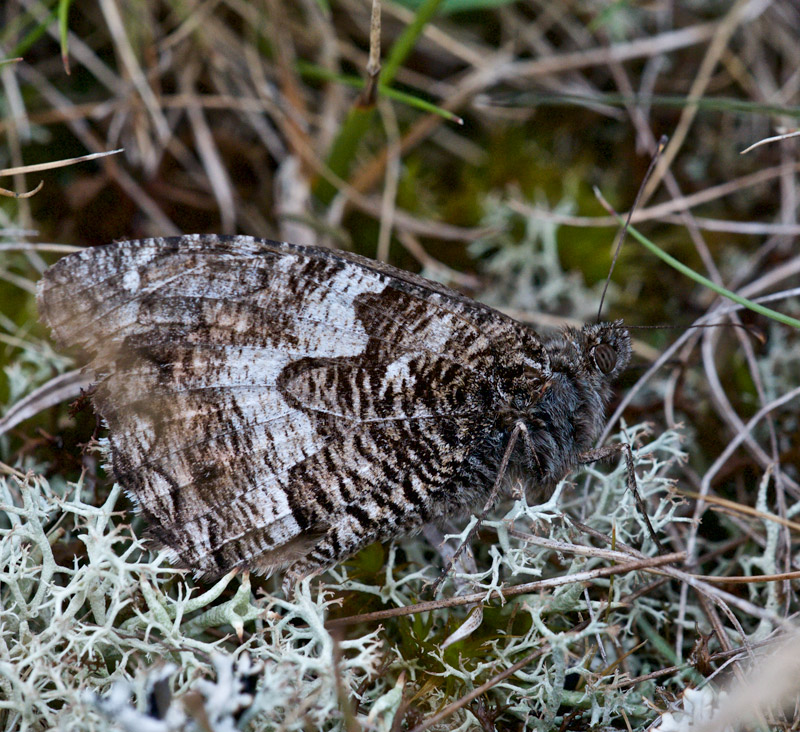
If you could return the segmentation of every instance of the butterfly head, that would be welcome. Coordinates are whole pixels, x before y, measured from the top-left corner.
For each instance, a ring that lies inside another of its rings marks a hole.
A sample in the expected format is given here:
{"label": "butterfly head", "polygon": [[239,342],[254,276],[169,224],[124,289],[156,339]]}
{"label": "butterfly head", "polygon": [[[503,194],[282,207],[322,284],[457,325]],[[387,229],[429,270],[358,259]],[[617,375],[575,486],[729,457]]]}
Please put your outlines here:
{"label": "butterfly head", "polygon": [[546,339],[544,343],[552,373],[565,375],[585,383],[588,389],[605,391],[605,385],[611,384],[626,367],[631,357],[631,345],[630,334],[621,321],[617,321],[584,325],[580,330],[568,328]]}
{"label": "butterfly head", "polygon": [[626,367],[631,357],[631,342],[628,330],[623,326],[622,320],[609,323],[586,324],[581,332],[585,366],[588,372],[594,372],[602,379],[612,382]]}

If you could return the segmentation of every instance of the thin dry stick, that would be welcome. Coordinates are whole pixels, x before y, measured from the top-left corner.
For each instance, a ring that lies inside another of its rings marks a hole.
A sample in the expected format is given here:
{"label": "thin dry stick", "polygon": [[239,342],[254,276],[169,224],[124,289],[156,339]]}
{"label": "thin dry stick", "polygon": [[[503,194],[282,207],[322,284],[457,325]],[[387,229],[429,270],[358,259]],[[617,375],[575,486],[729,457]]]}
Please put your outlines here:
{"label": "thin dry stick", "polygon": [[800,131],[794,131],[774,136],[765,138],[757,142],[752,144],[740,152],[741,155],[748,153],[754,149],[766,144],[778,141],[781,141],[800,136]]}
{"label": "thin dry stick", "polygon": [[165,141],[170,137],[171,132],[163,112],[142,68],[131,44],[119,9],[113,0],[100,0],[100,8],[106,20],[107,27],[114,40],[115,49],[126,72],[143,102],[154,124],[159,140]]}
{"label": "thin dry stick", "polygon": [[399,138],[400,132],[392,105],[386,100],[382,100],[379,106],[380,114],[387,137],[387,148],[390,152],[386,172],[386,176],[382,200],[382,210],[379,222],[379,231],[376,260],[388,263],[390,245],[396,207],[396,199],[401,171]]}
{"label": "thin dry stick", "polygon": [[496,675],[463,697],[452,703],[412,729],[411,732],[422,732],[450,716],[464,706],[518,671],[531,663],[550,649],[549,643],[544,643],[542,647],[531,653],[502,672]]}
{"label": "thin dry stick", "polygon": [[[0,419],[0,435],[5,434],[22,422],[45,410],[65,401],[69,401],[78,397],[83,389],[87,389],[92,385],[93,377],[84,373],[79,368],[55,377],[20,400],[7,409]],[[27,343],[21,341],[21,347],[30,347]]]}
{"label": "thin dry stick", "polygon": [[5,251],[26,251],[67,253],[72,253],[77,251],[81,251],[83,247],[73,245],[52,243],[32,242],[18,242],[16,243],[0,243],[0,252]]}
{"label": "thin dry stick", "polygon": [[[800,236],[800,224],[773,223],[756,221],[744,222],[716,219],[704,217],[692,217],[698,229],[706,231],[739,234],[751,236]],[[678,224],[684,224],[681,216],[670,215],[662,218],[665,223]]]}
{"label": "thin dry stick", "polygon": [[[701,608],[712,628],[715,636],[721,648],[725,651],[729,651],[734,648],[723,625],[715,604],[703,592],[695,592]],[[734,662],[734,672],[740,680],[743,674],[738,657]],[[746,650],[751,654],[749,647]]]}
{"label": "thin dry stick", "polygon": [[109,151],[94,153],[67,159],[52,161],[44,163],[27,165],[11,168],[0,169],[0,176],[7,176],[37,172],[63,167],[108,156],[117,154],[123,152],[122,148]]}
{"label": "thin dry stick", "polygon": [[[530,79],[606,64],[612,59],[620,61],[659,55],[704,42],[715,33],[718,23],[708,23],[674,31],[668,31],[652,37],[614,45],[610,47],[557,55],[533,61],[510,62],[505,53],[499,53],[486,59],[486,65],[474,70],[461,81],[456,91],[439,105],[450,112],[462,107],[477,94],[492,86],[525,78]],[[386,151],[382,151],[351,178],[352,187],[361,192],[371,189],[381,177],[387,160]],[[412,126],[401,141],[402,152],[406,153],[430,135],[444,120],[438,115],[427,115]]]}
{"label": "thin dry stick", "polygon": [[509,597],[581,582],[588,582],[613,575],[637,571],[661,571],[664,566],[673,563],[679,563],[685,559],[685,552],[677,552],[666,555],[580,572],[565,576],[516,585],[497,590],[447,598],[379,611],[329,620],[326,624],[326,628],[333,628],[367,622],[379,621],[389,618],[416,614],[429,611],[487,601],[494,598],[504,599]]}
{"label": "thin dry stick", "polygon": [[[600,558],[612,561],[626,562],[632,559],[632,550],[624,551],[605,549],[593,546],[577,545],[538,536],[513,529],[507,529],[507,534],[530,544],[555,552]],[[633,558],[640,559],[647,558],[637,551]],[[602,541],[611,541],[606,537],[598,534]]]}
{"label": "thin dry stick", "polygon": [[[687,96],[687,105],[683,110],[679,122],[646,190],[644,196],[645,201],[649,199],[660,184],[666,171],[671,167],[672,163],[683,145],[699,108],[697,101],[701,99],[711,80],[713,72],[735,31],[744,18],[744,10],[753,12],[755,3],[750,0],[738,0],[720,24],[705,55]],[[763,0],[761,4],[761,13],[769,4],[769,0]]]}
{"label": "thin dry stick", "polygon": [[345,687],[342,676],[342,658],[343,654],[340,641],[340,637],[335,633],[330,635],[333,646],[332,661],[335,686],[339,704],[339,708],[343,718],[345,732],[361,732],[362,728],[356,719],[353,701]]}
{"label": "thin dry stick", "polygon": [[800,532],[800,523],[795,522],[777,515],[763,512],[749,506],[716,496],[710,495],[701,495],[700,493],[684,489],[674,488],[676,493],[698,500],[702,500],[707,503],[716,504],[736,512],[749,515],[760,519],[774,522],[798,532]]}
{"label": "thin dry stick", "polygon": [[693,559],[696,552],[697,530],[705,505],[705,498],[711,489],[711,481],[738,446],[744,441],[758,422],[771,411],[800,396],[800,387],[798,387],[762,407],[744,426],[731,441],[707,471],[703,477],[694,515],[694,519],[690,527],[687,543],[687,553],[689,558]]}
{"label": "thin dry stick", "polygon": [[[703,364],[707,379],[715,405],[719,410],[721,418],[728,423],[734,431],[741,432],[744,428],[741,420],[736,413],[725,391],[718,373],[715,350],[719,340],[720,332],[703,334],[701,349]],[[767,400],[766,392],[763,383],[752,344],[749,339],[737,333],[737,337],[744,352],[750,373],[756,389],[759,403],[763,405]],[[780,459],[778,451],[777,436],[772,417],[768,415],[766,422],[769,433],[771,454],[770,459],[770,464],[778,464]],[[755,443],[755,439],[746,434],[746,438],[748,448]],[[730,320],[735,324],[740,322],[737,314],[733,313]]]}
{"label": "thin dry stick", "polygon": [[724,584],[751,584],[771,582],[800,579],[800,571],[790,571],[777,574],[745,576],[724,576],[702,575],[696,574],[692,576],[705,582]]}
{"label": "thin dry stick", "polygon": [[397,234],[398,239],[407,252],[424,268],[434,271],[459,287],[466,289],[477,289],[481,283],[479,278],[474,275],[453,269],[428,253],[417,238],[407,230],[399,230]]}
{"label": "thin dry stick", "polygon": [[[209,185],[216,200],[220,218],[220,229],[223,234],[235,234],[235,216],[237,209],[233,186],[212,132],[200,105],[196,103],[189,103],[186,108],[188,121],[193,133],[197,151],[206,174]],[[181,91],[191,99],[193,89],[197,86],[200,69],[200,63],[187,63],[178,77]]]}
{"label": "thin dry stick", "polygon": [[[794,174],[800,172],[800,163],[793,162],[769,167],[701,190],[689,195],[681,195],[659,204],[633,211],[631,218],[632,224],[655,220],[669,220],[669,215],[687,211],[697,206],[739,193],[750,187],[772,182],[788,173]],[[565,214],[539,208],[519,199],[510,199],[509,206],[524,215],[535,215],[562,225],[578,227],[619,227],[619,219],[613,216],[581,216]],[[671,219],[678,222],[683,222],[683,218]],[[700,221],[714,221],[707,219],[696,219]],[[733,224],[740,224],[746,222],[729,222]]]}
{"label": "thin dry stick", "polygon": [[21,193],[0,187],[0,195],[11,198],[20,199],[25,199],[30,198],[37,194],[43,187],[45,181],[40,181],[38,185],[34,189]]}
{"label": "thin dry stick", "polygon": [[370,40],[369,57],[366,68],[367,74],[366,82],[358,103],[360,106],[371,107],[376,103],[379,77],[381,69],[380,57],[381,45],[381,5],[380,0],[372,0],[370,27]]}

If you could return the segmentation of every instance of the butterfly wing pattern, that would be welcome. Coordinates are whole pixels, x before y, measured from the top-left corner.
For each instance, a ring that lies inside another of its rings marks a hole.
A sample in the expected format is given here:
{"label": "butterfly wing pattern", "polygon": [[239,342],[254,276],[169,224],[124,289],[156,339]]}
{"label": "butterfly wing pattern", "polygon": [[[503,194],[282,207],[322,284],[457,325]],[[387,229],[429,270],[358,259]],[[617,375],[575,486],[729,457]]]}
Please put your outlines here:
{"label": "butterfly wing pattern", "polygon": [[82,350],[97,383],[91,399],[108,426],[112,471],[148,519],[154,539],[172,550],[176,563],[213,577],[236,567],[265,571],[289,565],[287,577],[291,581],[330,566],[372,542],[412,532],[427,522],[462,514],[486,501],[511,430],[521,419],[530,438],[514,452],[514,463],[541,485],[551,485],[573,467],[600,431],[609,382],[626,365],[631,350],[627,331],[618,323],[589,326],[544,339],[524,325],[434,282],[355,255],[240,236],[197,235],[123,242],[84,250],[62,259],[44,274],[37,293],[40,313],[59,345]]}

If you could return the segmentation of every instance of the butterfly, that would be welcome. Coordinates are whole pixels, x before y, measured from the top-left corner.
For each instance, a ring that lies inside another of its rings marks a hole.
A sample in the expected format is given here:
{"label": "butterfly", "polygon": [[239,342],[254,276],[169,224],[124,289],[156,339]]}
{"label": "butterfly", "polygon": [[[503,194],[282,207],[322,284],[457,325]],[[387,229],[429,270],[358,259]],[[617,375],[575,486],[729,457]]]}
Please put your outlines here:
{"label": "butterfly", "polygon": [[433,281],[351,253],[240,236],[189,235],[120,242],[84,250],[63,258],[44,273],[36,292],[39,311],[60,347],[80,349],[96,382],[91,400],[108,427],[112,473],[146,517],[152,539],[170,550],[175,563],[214,578],[237,567],[263,573],[285,567],[288,582],[322,571],[369,544],[416,532],[427,522],[444,522],[482,507],[492,490],[512,434],[523,426],[527,437],[510,448],[509,475],[521,471],[537,486],[551,487],[583,460],[601,430],[611,383],[630,361],[630,336],[621,322],[593,324],[548,336]]}

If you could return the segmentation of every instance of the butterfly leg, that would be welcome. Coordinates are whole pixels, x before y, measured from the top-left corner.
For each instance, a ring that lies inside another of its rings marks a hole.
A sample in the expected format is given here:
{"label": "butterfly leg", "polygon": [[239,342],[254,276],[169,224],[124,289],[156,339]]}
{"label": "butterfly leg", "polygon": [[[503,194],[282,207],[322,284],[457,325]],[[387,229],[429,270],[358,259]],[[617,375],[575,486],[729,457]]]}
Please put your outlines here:
{"label": "butterfly leg", "polygon": [[630,445],[626,443],[617,443],[589,450],[581,454],[578,459],[581,464],[586,464],[613,458],[623,453],[626,464],[626,478],[627,486],[633,495],[638,509],[646,524],[648,531],[660,554],[665,555],[667,551],[658,538],[649,518],[646,506],[639,492],[635,472],[632,451]]}
{"label": "butterfly leg", "polygon": [[434,582],[432,586],[432,594],[435,596],[441,584],[449,573],[462,552],[471,542],[489,512],[496,502],[513,452],[520,435],[527,445],[530,439],[528,431],[523,422],[517,422],[512,431],[505,449],[497,475],[487,500],[477,520],[455,552],[440,575]]}

